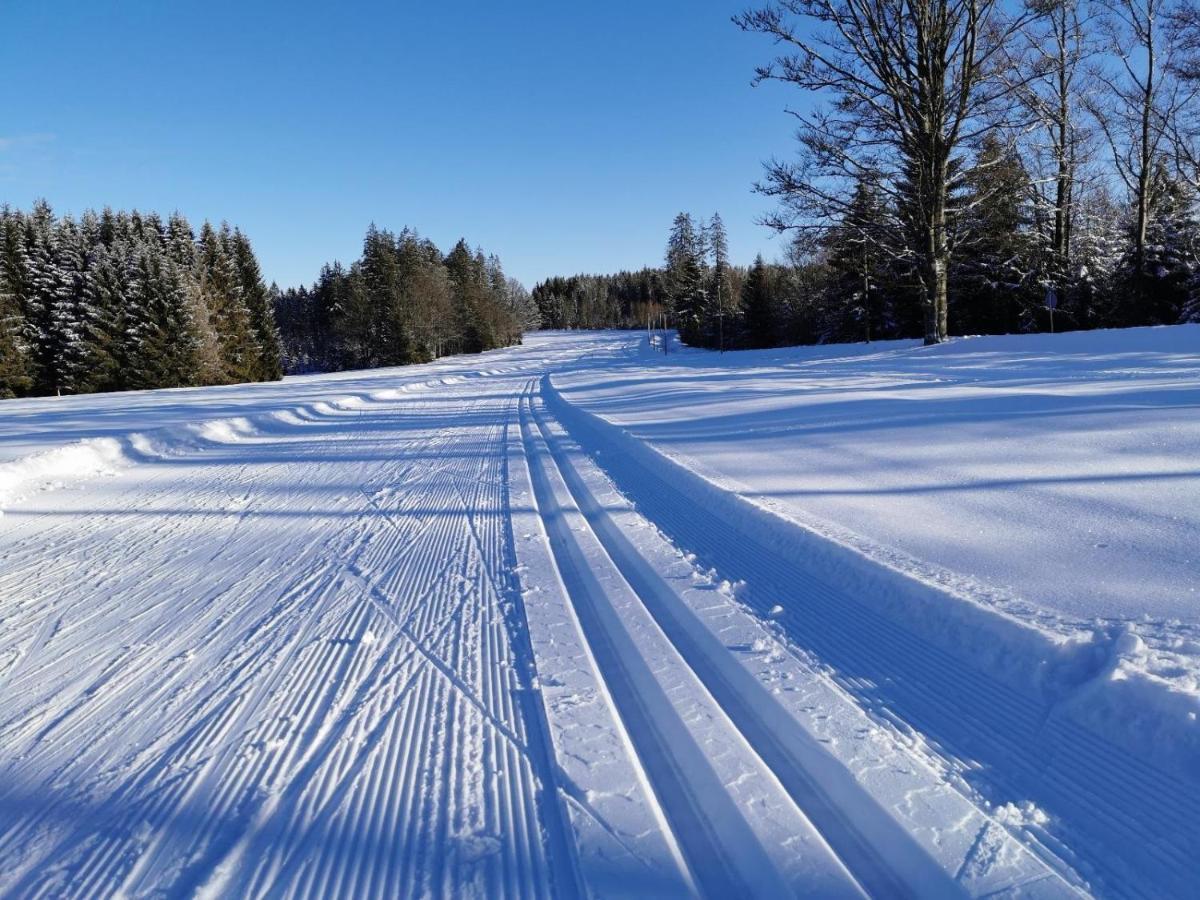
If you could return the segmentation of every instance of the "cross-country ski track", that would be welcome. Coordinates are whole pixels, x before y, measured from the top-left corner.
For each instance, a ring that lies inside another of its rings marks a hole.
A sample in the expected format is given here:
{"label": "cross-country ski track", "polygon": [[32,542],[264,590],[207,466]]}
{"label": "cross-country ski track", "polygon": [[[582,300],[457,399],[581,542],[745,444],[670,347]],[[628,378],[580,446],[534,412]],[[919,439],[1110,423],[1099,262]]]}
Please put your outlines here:
{"label": "cross-country ski track", "polygon": [[[781,896],[961,897],[1186,896],[1200,884],[1200,780],[1183,744],[1180,765],[1139,753],[1079,710],[1119,710],[1123,695],[1096,678],[1110,662],[1102,642],[1058,659],[1052,638],[779,515],[639,439],[560,387],[560,374],[658,364],[641,334],[536,335],[523,347],[403,369],[284,380],[283,384],[0,404],[15,450],[0,446],[0,897]],[[1043,641],[1055,675],[1051,692],[1005,674]],[[947,604],[945,633],[904,616],[907,603]],[[982,649],[1010,634],[1007,655]]]}

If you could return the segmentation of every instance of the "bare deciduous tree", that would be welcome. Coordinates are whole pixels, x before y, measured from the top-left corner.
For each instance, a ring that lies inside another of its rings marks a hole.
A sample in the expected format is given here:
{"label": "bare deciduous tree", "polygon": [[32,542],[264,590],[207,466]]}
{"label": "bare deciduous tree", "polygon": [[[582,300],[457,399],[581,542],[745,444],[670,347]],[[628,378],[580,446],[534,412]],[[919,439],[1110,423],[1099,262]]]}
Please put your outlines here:
{"label": "bare deciduous tree", "polygon": [[1000,0],[782,0],[735,17],[735,22],[745,30],[769,35],[786,48],[782,55],[757,71],[757,81],[780,80],[826,96],[831,102],[812,111],[791,111],[800,123],[801,158],[795,163],[771,161],[760,190],[781,200],[781,210],[767,222],[779,229],[825,228],[846,210],[849,184],[869,179],[891,196],[922,293],[926,343],[938,343],[947,336],[948,275],[952,246],[950,223],[952,196],[970,146],[984,130],[1006,120],[997,110],[1009,101],[1019,84],[1003,76],[1000,55],[1005,44],[1039,12],[1028,9],[1013,17],[1003,15]]}
{"label": "bare deciduous tree", "polygon": [[1139,273],[1143,268],[1148,230],[1152,213],[1155,174],[1168,159],[1177,159],[1182,120],[1197,92],[1177,75],[1185,57],[1179,31],[1172,23],[1170,0],[1096,0],[1104,11],[1102,22],[1108,52],[1095,74],[1102,88],[1086,100],[1108,143],[1116,172],[1128,191],[1134,216],[1132,243],[1134,264]]}
{"label": "bare deciduous tree", "polygon": [[1010,79],[1017,86],[1014,95],[1028,116],[1025,160],[1035,174],[1039,228],[1049,248],[1049,283],[1063,296],[1071,266],[1072,241],[1082,159],[1086,156],[1089,133],[1082,120],[1080,101],[1092,83],[1084,66],[1097,50],[1088,36],[1094,21],[1080,0],[1030,0],[1040,15],[1022,31],[1020,44],[1007,53]]}
{"label": "bare deciduous tree", "polygon": [[1171,136],[1181,173],[1200,191],[1200,102],[1196,99],[1200,89],[1200,3],[1195,0],[1180,0],[1169,14],[1169,26],[1176,51],[1171,73],[1186,87],[1187,96],[1171,126]]}

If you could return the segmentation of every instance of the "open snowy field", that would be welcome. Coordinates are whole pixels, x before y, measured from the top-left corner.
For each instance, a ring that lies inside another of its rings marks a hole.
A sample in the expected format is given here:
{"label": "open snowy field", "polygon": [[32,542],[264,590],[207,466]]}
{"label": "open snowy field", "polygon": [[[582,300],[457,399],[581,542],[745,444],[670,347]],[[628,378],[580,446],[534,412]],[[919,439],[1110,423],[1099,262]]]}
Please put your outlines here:
{"label": "open snowy field", "polygon": [[1200,326],[1122,331],[733,353],[655,352],[639,333],[537,333],[517,348],[418,367],[287,379],[280,384],[0,402],[0,896],[747,896],[1195,896],[1200,866]]}

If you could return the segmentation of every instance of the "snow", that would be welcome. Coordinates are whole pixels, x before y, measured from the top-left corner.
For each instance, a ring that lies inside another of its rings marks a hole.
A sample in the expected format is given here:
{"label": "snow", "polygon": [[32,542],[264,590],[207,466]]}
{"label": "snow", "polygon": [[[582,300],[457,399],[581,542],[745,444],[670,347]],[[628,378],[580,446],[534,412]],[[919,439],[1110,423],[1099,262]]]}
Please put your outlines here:
{"label": "snow", "polygon": [[641,333],[542,333],[516,348],[410,368],[289,378],[278,384],[0,402],[0,895],[499,895],[1182,896],[1200,875],[1200,616],[1195,605],[1200,529],[1200,326],[1083,334],[965,339],[932,349],[904,343],[732,353],[652,353]]}
{"label": "snow", "polygon": [[1200,501],[1200,326],[966,339],[927,349],[908,342],[724,354],[682,353],[649,370],[604,371],[556,381],[570,401],[599,412],[678,459],[687,458],[805,520],[823,519],[1071,618],[1196,618],[1197,592],[1183,575],[1200,571],[1197,541]]}

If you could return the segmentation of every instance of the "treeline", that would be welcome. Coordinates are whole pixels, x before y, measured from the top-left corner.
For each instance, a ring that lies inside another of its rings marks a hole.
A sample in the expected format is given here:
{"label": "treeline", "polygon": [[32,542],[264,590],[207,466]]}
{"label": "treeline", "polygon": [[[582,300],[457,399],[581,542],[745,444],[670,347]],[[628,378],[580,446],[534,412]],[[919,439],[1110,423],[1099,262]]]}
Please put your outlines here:
{"label": "treeline", "polygon": [[[720,216],[700,225],[692,215],[680,212],[670,230],[663,268],[607,276],[551,277],[532,292],[547,328],[643,328],[664,311],[686,344],[728,349],[921,337],[925,331],[921,286],[896,230],[887,197],[865,183],[859,185],[844,215],[814,240],[807,234],[792,243],[788,261],[768,263],[760,256],[749,268],[730,264]],[[1039,214],[1036,183],[1015,151],[989,141],[979,168],[967,174],[965,195],[981,199],[965,205],[967,222],[951,222],[958,241],[948,280],[948,330],[955,334],[988,334],[1118,327],[1200,321],[1200,223],[1194,189],[1160,169],[1142,264],[1133,237],[1135,213],[1098,188],[1075,201],[1071,272],[1057,275],[1050,220]]]}
{"label": "treeline", "polygon": [[914,303],[926,342],[934,343],[953,333],[1032,330],[1049,327],[1051,306],[1058,326],[1076,328],[1172,323],[1200,318],[1200,231],[1196,224],[1200,176],[1200,9],[1194,0],[1068,0],[1015,4],[992,0],[782,0],[734,18],[744,30],[769,36],[783,52],[758,70],[758,80],[779,80],[816,96],[798,113],[799,158],[768,163],[759,190],[780,202],[768,224],[795,237],[795,263],[820,285],[816,331],[824,339],[908,334]]}
{"label": "treeline", "polygon": [[584,274],[566,277],[556,276],[536,285],[532,293],[542,327],[555,329],[644,328],[648,318],[664,312],[666,293],[661,270],[648,268],[636,272],[621,272],[614,275],[592,275]]}
{"label": "treeline", "polygon": [[[992,334],[1137,326],[1200,321],[1200,225],[1197,190],[1162,166],[1155,172],[1145,245],[1135,242],[1137,210],[1115,199],[1098,183],[1073,201],[1069,264],[1064,271],[1054,247],[1054,219],[1039,202],[1039,185],[1015,149],[986,138],[976,167],[964,175],[960,209],[948,221],[955,248],[947,278],[947,332],[953,334]],[[760,258],[747,270],[729,266],[712,247],[712,228],[697,227],[690,215],[680,214],[671,230],[662,278],[664,301],[683,340],[698,347],[753,347],[919,337],[925,334],[924,288],[896,222],[895,202],[869,182],[858,183],[843,214],[824,230],[803,233],[792,243],[788,262],[768,264]]]}
{"label": "treeline", "polygon": [[286,369],[290,372],[343,370],[424,362],[452,353],[475,353],[520,342],[522,331],[538,327],[539,315],[528,291],[516,280],[505,276],[499,258],[470,248],[463,239],[445,256],[433,242],[406,228],[397,234],[371,226],[364,240],[361,258],[347,268],[338,263],[324,266],[314,285],[280,292],[275,307]]}
{"label": "treeline", "polygon": [[101,391],[220,384],[277,379],[281,376],[279,350],[269,293],[248,239],[240,230],[203,224],[198,237],[183,215],[173,214],[165,223],[155,214],[86,211],[79,218],[55,216],[48,204],[38,202],[30,213],[0,208],[0,397],[83,393]]}

